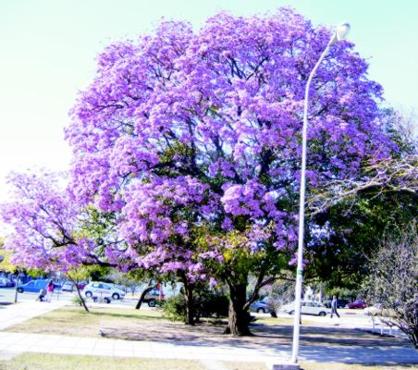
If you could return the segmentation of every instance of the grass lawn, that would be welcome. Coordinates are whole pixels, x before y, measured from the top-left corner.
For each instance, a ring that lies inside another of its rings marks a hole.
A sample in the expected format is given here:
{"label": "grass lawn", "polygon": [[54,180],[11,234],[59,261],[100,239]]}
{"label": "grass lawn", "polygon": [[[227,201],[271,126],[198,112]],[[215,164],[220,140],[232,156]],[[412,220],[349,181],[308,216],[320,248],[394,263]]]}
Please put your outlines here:
{"label": "grass lawn", "polygon": [[[198,361],[180,360],[171,360],[128,358],[119,358],[69,355],[41,354],[35,353],[24,353],[10,360],[0,360],[0,370],[72,370],[76,368],[90,370],[107,370],[111,369],[130,370],[207,370],[207,367],[202,363]],[[386,365],[373,366],[373,364],[367,365],[352,365],[337,363],[316,363],[306,362],[301,364],[304,370],[398,370],[415,369],[414,365]],[[267,370],[266,364],[256,363],[220,362],[220,365],[227,370]]]}
{"label": "grass lawn", "polygon": [[0,361],[0,370],[71,370],[76,369],[85,370],[106,370],[110,369],[131,370],[186,370],[206,370],[198,361],[177,360],[158,360],[150,359],[128,358],[97,357],[91,356],[60,355],[50,354],[25,353],[10,360]]}
{"label": "grass lawn", "polygon": [[[41,334],[50,334],[83,337],[97,337],[100,329],[109,338],[139,341],[178,342],[199,344],[209,346],[221,343],[232,346],[241,345],[249,348],[260,349],[274,345],[291,345],[293,319],[289,317],[272,318],[267,316],[259,318],[251,328],[255,336],[251,337],[234,338],[222,334],[226,324],[225,320],[215,324],[207,321],[193,327],[187,326],[180,322],[172,322],[162,317],[161,311],[155,310],[138,310],[113,307],[93,308],[89,314],[77,306],[66,306],[8,328],[5,331]],[[405,340],[381,337],[357,330],[325,326],[303,318],[301,345],[306,346],[314,345],[323,346],[361,346],[370,347],[377,346],[406,345]]]}
{"label": "grass lawn", "polygon": [[109,307],[110,308],[92,308],[90,313],[86,312],[81,308],[77,306],[66,306],[8,328],[7,331],[46,334],[50,334],[74,336],[97,336],[100,328],[104,326],[120,327],[127,326],[140,322],[149,322],[163,320],[160,312],[155,310],[139,310]]}
{"label": "grass lawn", "polygon": [[[50,334],[76,336],[97,336],[100,328],[107,327],[120,327],[144,324],[149,325],[158,322],[170,322],[170,325],[178,325],[183,328],[185,326],[180,322],[172,322],[162,316],[162,312],[158,310],[138,310],[122,308],[109,307],[103,308],[90,308],[91,312],[87,313],[81,307],[75,306],[66,306],[29,320],[6,329],[5,331],[34,333],[41,334]],[[258,318],[257,323],[269,326],[274,325],[292,325],[293,321],[292,317],[286,318],[273,318],[268,316]],[[306,319],[302,322],[305,325],[315,324]]]}

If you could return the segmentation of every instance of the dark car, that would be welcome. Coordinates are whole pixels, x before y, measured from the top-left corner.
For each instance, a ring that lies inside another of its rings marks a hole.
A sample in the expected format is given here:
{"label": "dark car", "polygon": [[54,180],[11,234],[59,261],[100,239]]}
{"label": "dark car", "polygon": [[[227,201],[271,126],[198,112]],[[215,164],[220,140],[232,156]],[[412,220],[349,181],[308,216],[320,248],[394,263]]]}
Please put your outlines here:
{"label": "dark car", "polygon": [[347,305],[349,309],[363,309],[367,307],[367,305],[364,300],[358,299],[353,302],[352,302]]}
{"label": "dark car", "polygon": [[269,297],[266,297],[262,299],[254,302],[250,305],[250,310],[259,313],[269,313],[272,306],[269,301]]}
{"label": "dark car", "polygon": [[[337,308],[344,308],[348,305],[349,301],[350,300],[342,299],[337,299]],[[331,308],[331,300],[326,300],[322,303],[328,308]]]}
{"label": "dark car", "polygon": [[148,304],[149,307],[155,307],[157,304],[157,302],[163,302],[165,297],[163,292],[157,288],[154,289],[153,289],[144,296],[143,302]]}
{"label": "dark car", "polygon": [[47,279],[35,279],[37,280],[32,280],[25,284],[17,286],[17,290],[19,293],[28,292],[32,292],[36,293],[40,292],[41,289],[45,289],[47,285],[49,280]]}

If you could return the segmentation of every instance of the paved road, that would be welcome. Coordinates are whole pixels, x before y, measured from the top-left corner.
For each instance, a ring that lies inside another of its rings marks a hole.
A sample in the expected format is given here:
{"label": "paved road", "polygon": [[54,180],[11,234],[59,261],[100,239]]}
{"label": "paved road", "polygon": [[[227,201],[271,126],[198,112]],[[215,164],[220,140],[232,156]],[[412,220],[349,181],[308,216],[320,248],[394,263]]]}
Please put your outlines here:
{"label": "paved road", "polygon": [[[7,303],[13,303],[15,296],[15,288],[0,288],[0,303],[4,304]],[[37,297],[38,297],[39,293],[33,293],[25,292],[23,293],[18,293],[17,298],[18,302],[36,301]],[[69,302],[73,297],[73,293],[62,292],[64,293],[54,293],[53,297],[53,301],[62,300]]]}
{"label": "paved road", "polygon": [[[15,293],[15,288],[0,288],[0,304],[14,303]],[[59,301],[63,301],[69,303],[76,296],[76,292],[62,292],[58,291],[53,294],[52,298],[52,302]],[[137,299],[136,297],[132,297],[129,293],[123,300],[114,301],[110,304],[125,307],[133,307],[136,305]],[[18,293],[18,302],[32,302],[36,301],[39,293],[33,293],[25,292],[23,293]],[[147,306],[145,303],[143,306],[145,309]]]}

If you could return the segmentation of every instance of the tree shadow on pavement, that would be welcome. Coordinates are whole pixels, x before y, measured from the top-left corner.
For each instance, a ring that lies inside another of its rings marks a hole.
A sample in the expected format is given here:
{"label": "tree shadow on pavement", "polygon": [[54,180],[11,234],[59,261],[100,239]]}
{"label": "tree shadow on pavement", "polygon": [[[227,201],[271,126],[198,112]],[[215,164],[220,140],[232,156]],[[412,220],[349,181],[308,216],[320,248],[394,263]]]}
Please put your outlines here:
{"label": "tree shadow on pavement", "polygon": [[[255,324],[251,326],[254,337],[234,337],[223,334],[224,325],[212,325],[208,323],[204,323],[194,326],[187,326],[182,324],[163,321],[152,321],[126,327],[116,326],[105,326],[101,328],[102,335],[106,337],[137,341],[154,341],[171,343],[180,345],[203,346],[216,346],[264,350],[268,348],[276,348],[287,349],[291,344],[293,327],[289,325],[275,325]],[[313,326],[302,326],[300,342],[301,347],[331,347],[340,352],[345,347],[381,348],[390,347],[409,347],[407,340],[393,337],[381,337],[361,330],[335,327]]]}

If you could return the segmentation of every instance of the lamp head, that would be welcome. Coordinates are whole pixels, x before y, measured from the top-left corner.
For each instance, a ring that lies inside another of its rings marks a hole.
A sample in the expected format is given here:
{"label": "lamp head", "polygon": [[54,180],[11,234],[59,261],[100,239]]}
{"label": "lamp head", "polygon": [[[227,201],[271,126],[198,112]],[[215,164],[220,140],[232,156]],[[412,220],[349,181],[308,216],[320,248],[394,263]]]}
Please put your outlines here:
{"label": "lamp head", "polygon": [[350,30],[350,26],[349,23],[344,23],[337,26],[335,33],[336,37],[336,41],[340,41],[345,39],[347,35]]}

